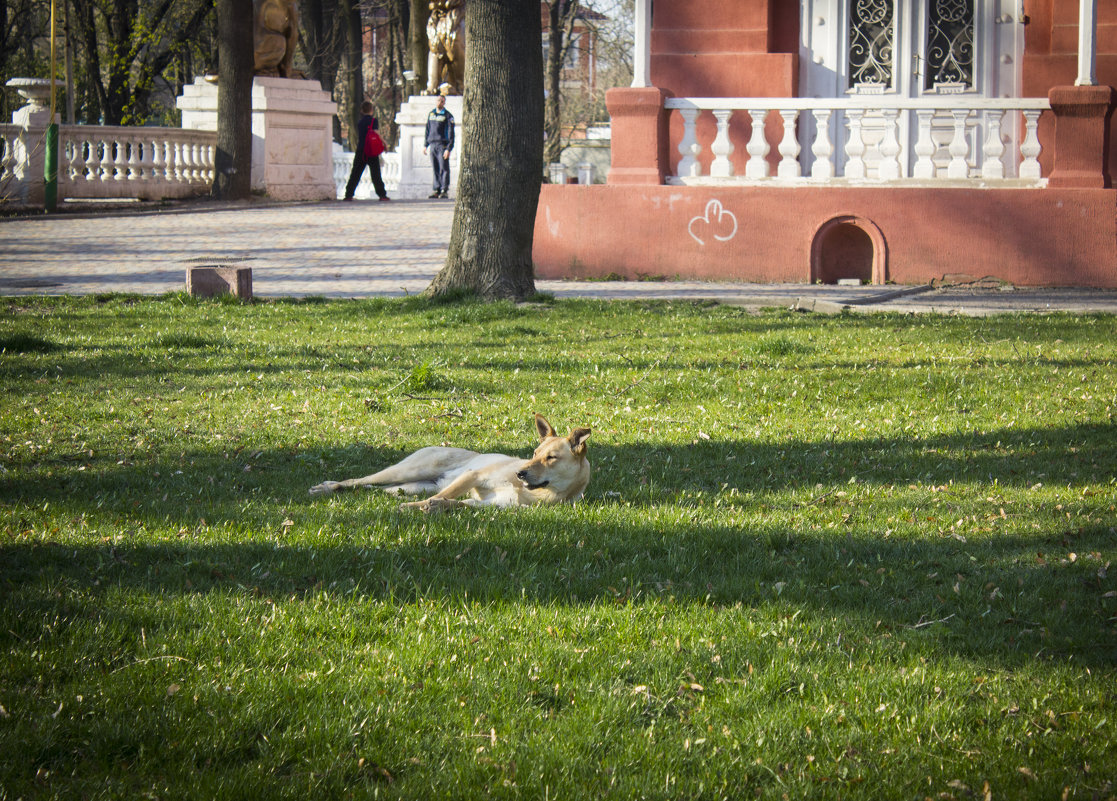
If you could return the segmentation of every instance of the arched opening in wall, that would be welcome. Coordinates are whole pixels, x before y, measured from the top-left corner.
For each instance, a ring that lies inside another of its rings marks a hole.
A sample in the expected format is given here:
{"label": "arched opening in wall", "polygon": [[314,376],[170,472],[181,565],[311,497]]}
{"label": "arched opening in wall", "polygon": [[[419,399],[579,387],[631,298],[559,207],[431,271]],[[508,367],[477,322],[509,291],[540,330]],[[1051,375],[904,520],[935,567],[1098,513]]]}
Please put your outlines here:
{"label": "arched opening in wall", "polygon": [[844,279],[877,284],[885,282],[885,244],[883,236],[874,224],[861,218],[846,216],[828,220],[816,233],[812,243],[811,272],[810,279],[812,283],[835,284]]}

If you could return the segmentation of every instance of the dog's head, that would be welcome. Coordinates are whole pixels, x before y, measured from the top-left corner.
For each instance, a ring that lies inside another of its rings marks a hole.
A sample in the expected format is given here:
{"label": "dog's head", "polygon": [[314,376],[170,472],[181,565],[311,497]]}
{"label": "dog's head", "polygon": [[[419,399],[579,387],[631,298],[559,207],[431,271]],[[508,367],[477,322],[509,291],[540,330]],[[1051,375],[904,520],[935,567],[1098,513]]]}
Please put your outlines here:
{"label": "dog's head", "polygon": [[546,419],[536,413],[535,422],[541,441],[531,458],[524,463],[516,475],[528,490],[546,492],[555,496],[557,500],[572,500],[580,496],[588,484],[590,469],[586,456],[587,450],[586,442],[592,431],[587,428],[574,428],[567,437],[559,437]]}

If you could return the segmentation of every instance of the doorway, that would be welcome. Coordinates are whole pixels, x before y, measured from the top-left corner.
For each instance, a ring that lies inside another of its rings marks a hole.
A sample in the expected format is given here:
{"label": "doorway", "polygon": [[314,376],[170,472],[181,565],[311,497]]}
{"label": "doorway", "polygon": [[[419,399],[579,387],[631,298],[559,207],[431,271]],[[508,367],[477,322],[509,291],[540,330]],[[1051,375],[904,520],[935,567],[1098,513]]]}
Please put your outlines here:
{"label": "doorway", "polygon": [[[869,107],[875,95],[894,99],[943,97],[944,108],[977,99],[1020,96],[1020,55],[1023,49],[1022,0],[801,0],[801,96],[815,98],[864,97]],[[945,176],[950,159],[948,148],[955,131],[951,113],[942,110],[932,117],[931,132],[936,151],[932,157],[938,177]],[[886,120],[878,113],[868,112],[863,121],[868,178],[874,177]],[[917,127],[913,113],[905,112],[899,115],[900,177],[910,177]],[[980,134],[987,112],[976,112],[967,119],[966,128],[970,144],[969,167],[972,176],[980,173],[982,153]],[[842,174],[846,133],[844,114],[833,114],[830,132]],[[1007,114],[1000,131],[1008,153],[1018,153],[1019,121]],[[804,174],[809,174],[814,123],[809,114],[802,117]],[[1006,164],[1006,175],[1015,175],[1015,164]]]}

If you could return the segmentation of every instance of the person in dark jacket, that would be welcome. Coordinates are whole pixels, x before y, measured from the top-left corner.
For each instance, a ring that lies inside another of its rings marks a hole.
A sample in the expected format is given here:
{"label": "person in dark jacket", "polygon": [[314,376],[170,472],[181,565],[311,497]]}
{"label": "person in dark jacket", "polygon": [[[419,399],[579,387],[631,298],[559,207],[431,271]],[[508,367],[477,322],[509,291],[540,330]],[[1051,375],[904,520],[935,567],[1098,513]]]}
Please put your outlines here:
{"label": "person in dark jacket", "polygon": [[447,198],[450,181],[449,157],[454,145],[454,118],[450,111],[445,108],[446,100],[445,95],[439,94],[436,107],[428,114],[425,138],[424,154],[430,154],[434,176],[433,183],[433,191],[429,198]]}
{"label": "person in dark jacket", "polygon": [[365,140],[370,130],[378,130],[378,121],[372,114],[373,107],[371,102],[366,101],[361,104],[362,116],[357,124],[358,138],[354,155],[352,168],[345,192],[344,201],[351,201],[367,164],[376,194],[380,201],[389,201],[382,179],[379,157],[369,158],[365,156]]}

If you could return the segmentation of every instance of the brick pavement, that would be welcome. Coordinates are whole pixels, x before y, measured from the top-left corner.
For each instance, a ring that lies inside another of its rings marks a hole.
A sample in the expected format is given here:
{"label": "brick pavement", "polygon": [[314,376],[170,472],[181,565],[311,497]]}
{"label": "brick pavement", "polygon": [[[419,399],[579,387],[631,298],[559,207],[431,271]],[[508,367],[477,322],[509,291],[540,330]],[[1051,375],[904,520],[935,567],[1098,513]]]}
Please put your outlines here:
{"label": "brick pavement", "polygon": [[[163,208],[99,208],[97,212],[0,219],[0,295],[83,294],[114,292],[157,294],[182,290],[189,265],[224,264],[252,267],[254,294],[260,297],[356,297],[397,296],[420,293],[443,265],[453,217],[453,204],[445,201],[417,201],[281,204],[256,201],[231,204],[197,200]],[[981,287],[843,287],[790,284],[771,285],[692,282],[539,282],[538,289],[556,296],[619,299],[710,299],[749,307],[784,306],[830,313],[841,309],[986,314],[1007,311],[1099,311],[1117,313],[1117,291]]]}

